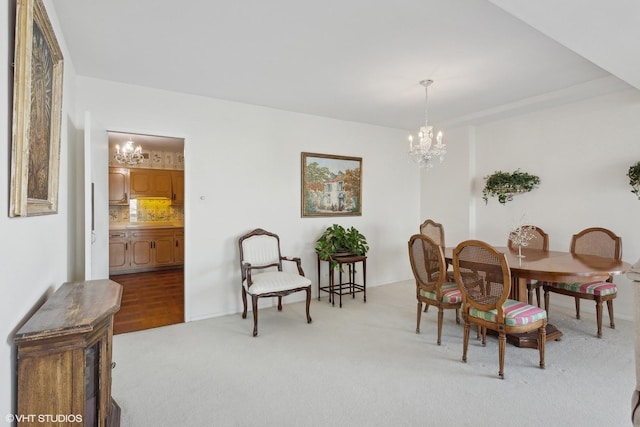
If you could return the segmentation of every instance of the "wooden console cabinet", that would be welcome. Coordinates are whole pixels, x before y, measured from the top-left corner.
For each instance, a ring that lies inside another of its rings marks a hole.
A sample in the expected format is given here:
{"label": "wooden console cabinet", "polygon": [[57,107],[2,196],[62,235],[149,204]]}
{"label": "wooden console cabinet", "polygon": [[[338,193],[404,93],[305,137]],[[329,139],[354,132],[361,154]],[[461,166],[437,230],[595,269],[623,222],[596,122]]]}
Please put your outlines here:
{"label": "wooden console cabinet", "polygon": [[112,343],[113,325],[113,316],[119,310],[122,291],[122,285],[107,279],[63,284],[25,324],[13,337],[17,348],[17,426],[86,426],[105,427],[120,426],[120,409],[111,396]]}

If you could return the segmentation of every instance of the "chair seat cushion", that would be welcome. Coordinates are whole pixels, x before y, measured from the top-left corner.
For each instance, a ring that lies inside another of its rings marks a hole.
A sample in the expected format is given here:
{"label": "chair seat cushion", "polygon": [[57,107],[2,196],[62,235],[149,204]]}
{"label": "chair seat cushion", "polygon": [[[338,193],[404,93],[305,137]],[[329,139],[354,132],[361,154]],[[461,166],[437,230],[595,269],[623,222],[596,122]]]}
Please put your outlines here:
{"label": "chair seat cushion", "polygon": [[242,284],[249,294],[257,295],[275,292],[281,292],[311,286],[311,280],[305,277],[295,273],[276,271],[252,274],[252,285],[248,288],[246,279]]}
{"label": "chair seat cushion", "polygon": [[[462,302],[462,295],[460,291],[455,283],[448,282],[444,282],[441,287],[441,302],[453,304]],[[424,297],[436,301],[436,291],[427,291],[421,290],[420,295]]]}
{"label": "chair seat cushion", "polygon": [[[503,305],[504,319],[504,324],[510,326],[520,326],[534,323],[547,317],[547,313],[544,309],[515,300],[507,299]],[[469,313],[470,316],[493,322],[497,322],[497,310],[484,311],[474,308],[470,308]]]}
{"label": "chair seat cushion", "polygon": [[598,281],[597,282],[577,283],[568,283],[560,282],[548,283],[548,287],[567,290],[579,293],[601,296],[613,294],[617,293],[617,287],[614,283]]}

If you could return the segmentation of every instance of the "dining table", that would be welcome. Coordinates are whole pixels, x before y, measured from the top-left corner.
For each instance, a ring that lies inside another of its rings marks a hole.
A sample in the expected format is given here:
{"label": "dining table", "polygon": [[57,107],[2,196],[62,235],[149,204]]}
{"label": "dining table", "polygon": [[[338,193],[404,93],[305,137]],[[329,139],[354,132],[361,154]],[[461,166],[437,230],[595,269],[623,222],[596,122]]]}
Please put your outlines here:
{"label": "dining table", "polygon": [[[556,251],[549,251],[524,247],[511,249],[503,246],[494,246],[497,251],[505,254],[511,272],[512,284],[510,298],[528,303],[527,280],[535,280],[549,282],[580,282],[605,281],[611,276],[624,274],[631,268],[631,264],[621,260],[592,255],[576,254],[570,252]],[[537,348],[537,332],[521,334],[515,334],[507,337],[508,341],[519,347]],[[553,325],[548,323],[546,341],[559,340],[563,334]],[[446,247],[444,251],[445,259],[451,264],[455,247]]]}

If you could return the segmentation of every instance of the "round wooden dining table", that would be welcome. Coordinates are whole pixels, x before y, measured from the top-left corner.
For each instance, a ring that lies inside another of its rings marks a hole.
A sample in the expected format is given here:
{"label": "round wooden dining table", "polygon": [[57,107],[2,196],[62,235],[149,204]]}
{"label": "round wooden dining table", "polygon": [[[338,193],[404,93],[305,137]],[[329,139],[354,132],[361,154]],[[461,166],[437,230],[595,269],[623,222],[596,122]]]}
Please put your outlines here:
{"label": "round wooden dining table", "polygon": [[[527,280],[531,279],[550,282],[588,282],[600,280],[606,280],[611,276],[625,274],[631,267],[629,263],[611,258],[605,258],[593,255],[585,255],[559,251],[547,251],[522,247],[520,258],[517,249],[510,250],[506,247],[493,247],[505,255],[511,272],[512,282],[511,298],[524,302],[528,302],[527,293]],[[521,347],[537,348],[537,333],[535,334],[519,334],[508,338],[510,342]],[[561,339],[562,333],[555,326],[548,324],[546,341]],[[444,251],[446,260],[451,263],[454,247],[447,247]]]}

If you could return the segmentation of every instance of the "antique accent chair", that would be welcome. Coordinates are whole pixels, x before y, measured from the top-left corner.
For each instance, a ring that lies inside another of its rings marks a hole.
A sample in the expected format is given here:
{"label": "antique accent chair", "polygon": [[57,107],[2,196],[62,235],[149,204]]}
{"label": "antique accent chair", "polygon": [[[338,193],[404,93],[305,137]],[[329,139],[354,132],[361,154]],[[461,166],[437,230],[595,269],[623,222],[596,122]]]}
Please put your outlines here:
{"label": "antique accent chair", "polygon": [[438,307],[438,321],[437,344],[441,345],[442,328],[444,309],[456,309],[456,323],[460,324],[459,311],[462,300],[462,296],[456,284],[446,281],[446,266],[442,249],[435,241],[423,234],[416,234],[410,237],[408,244],[410,263],[416,283],[417,312],[416,327],[416,333],[420,333],[420,325],[422,309],[422,302]]}
{"label": "antique accent chair", "polygon": [[482,346],[486,345],[486,333],[489,328],[498,333],[499,369],[499,378],[504,379],[504,364],[506,345],[506,334],[538,331],[539,367],[544,368],[547,315],[544,309],[515,300],[508,299],[511,288],[511,278],[509,266],[504,253],[499,252],[485,242],[474,240],[467,240],[459,244],[453,251],[453,266],[456,282],[463,296],[462,315],[464,322],[463,347],[463,362],[467,362],[467,353],[469,340],[470,324],[475,323],[482,331]]}
{"label": "antique accent chair", "polygon": [[[605,281],[598,281],[583,283],[574,283],[552,282],[544,284],[545,309],[549,311],[549,291],[575,297],[576,318],[580,320],[580,299],[595,300],[596,308],[597,332],[598,339],[602,337],[602,303],[606,301],[610,320],[610,328],[615,329],[613,305],[613,300],[617,295],[617,287],[612,281],[612,277],[608,277]],[[572,236],[570,252],[576,256],[585,255],[593,255],[621,260],[622,254],[622,242],[620,237],[608,229],[597,227],[591,227],[583,230]]]}
{"label": "antique accent chair", "polygon": [[[536,226],[532,231],[535,236],[529,243],[527,247],[540,250],[547,251],[549,250],[549,239],[548,234],[538,227]],[[540,289],[544,286],[544,282],[533,279],[529,279],[527,282],[528,298],[528,303],[532,305],[533,303],[533,292],[535,289],[537,303],[537,307],[541,307],[541,301],[542,301]],[[507,239],[508,249],[512,251],[517,250],[511,240]]]}
{"label": "antique accent chair", "polygon": [[[282,297],[297,291],[306,291],[306,310],[307,324],[312,322],[309,311],[311,296],[311,280],[305,277],[301,265],[301,258],[289,258],[281,255],[278,236],[265,230],[258,228],[240,237],[239,242],[240,261],[242,281],[242,298],[244,306],[242,318],[247,318],[247,294],[251,295],[254,324],[253,337],[258,335],[258,299],[264,297],[278,297],[278,311],[282,311]],[[282,261],[290,261],[295,263],[297,267],[297,273],[284,271]]]}

